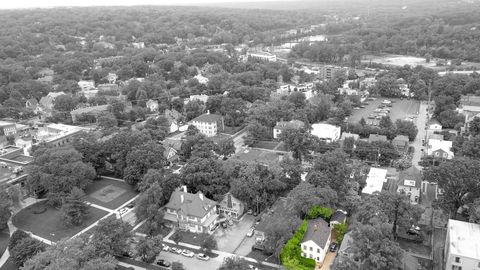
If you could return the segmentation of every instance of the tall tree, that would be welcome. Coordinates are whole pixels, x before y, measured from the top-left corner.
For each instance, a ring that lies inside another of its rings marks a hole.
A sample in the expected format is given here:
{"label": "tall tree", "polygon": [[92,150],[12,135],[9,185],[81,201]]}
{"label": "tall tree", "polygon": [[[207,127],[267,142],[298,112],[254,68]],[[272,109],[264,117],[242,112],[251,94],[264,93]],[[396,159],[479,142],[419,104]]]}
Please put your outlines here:
{"label": "tall tree", "polygon": [[61,210],[62,214],[62,220],[65,226],[69,227],[81,225],[84,219],[88,213],[88,207],[84,201],[83,202],[84,193],[80,188],[74,187],[71,192],[69,196],[65,200],[62,206]]}
{"label": "tall tree", "polygon": [[382,192],[379,196],[383,211],[388,218],[388,222],[392,224],[392,233],[395,239],[397,236],[397,229],[399,226],[405,229],[411,228],[409,226],[415,225],[416,227],[418,221],[420,218],[423,211],[418,205],[413,205],[405,194],[386,192]]}
{"label": "tall tree", "polygon": [[56,148],[41,148],[35,151],[34,156],[34,160],[27,169],[29,173],[27,180],[27,186],[30,190],[38,195],[42,195],[46,193],[49,197],[51,203],[58,205],[61,204],[61,200],[71,192],[74,187],[81,189],[85,189],[89,185],[96,175],[94,168],[89,164],[83,163],[81,153],[70,147],[58,147]]}
{"label": "tall tree", "polygon": [[160,169],[164,167],[166,163],[166,160],[164,156],[164,147],[154,141],[150,141],[140,146],[128,153],[126,160],[127,165],[124,170],[124,178],[126,182],[132,185],[136,185],[140,181],[144,175],[150,169]]}
{"label": "tall tree", "polygon": [[95,249],[95,252],[100,256],[118,256],[122,255],[130,249],[129,242],[132,235],[131,230],[131,226],[127,223],[115,218],[113,215],[105,219],[102,219],[94,229],[93,236],[90,243]]}
{"label": "tall tree", "polygon": [[244,270],[249,269],[249,265],[247,261],[244,259],[234,256],[230,257],[226,257],[218,270]]}
{"label": "tall tree", "polygon": [[280,135],[280,139],[284,142],[289,150],[293,152],[293,157],[301,162],[303,157],[308,154],[311,150],[313,142],[313,138],[310,132],[307,128],[302,128],[298,129],[294,128],[288,128],[284,129]]}
{"label": "tall tree", "polygon": [[147,230],[147,234],[152,235],[159,230],[163,222],[163,212],[161,208],[169,198],[166,198],[163,191],[158,182],[154,182],[148,189],[141,193],[140,197],[136,201],[135,213],[138,220],[146,220],[145,226]]}
{"label": "tall tree", "polygon": [[455,217],[457,213],[458,208],[464,205],[471,203],[476,198],[480,197],[480,185],[478,180],[478,176],[480,173],[480,161],[466,158],[455,158],[452,160],[440,163],[439,166],[432,166],[424,172],[424,178],[426,181],[438,183],[439,187],[443,190],[444,194],[440,200],[441,205]]}

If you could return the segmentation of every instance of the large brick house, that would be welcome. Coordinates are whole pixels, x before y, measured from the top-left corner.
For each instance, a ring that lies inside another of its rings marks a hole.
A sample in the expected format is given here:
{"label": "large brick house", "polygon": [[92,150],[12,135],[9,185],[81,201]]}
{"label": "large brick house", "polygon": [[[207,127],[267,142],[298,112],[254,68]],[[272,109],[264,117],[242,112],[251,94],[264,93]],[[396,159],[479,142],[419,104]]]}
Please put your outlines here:
{"label": "large brick house", "polygon": [[187,230],[196,233],[209,233],[214,227],[215,221],[218,217],[216,205],[216,202],[205,197],[203,193],[199,191],[196,194],[188,193],[186,186],[183,186],[175,190],[172,194],[169,201],[165,206],[166,212],[165,210],[164,220],[168,222],[170,226],[179,228],[183,230]]}

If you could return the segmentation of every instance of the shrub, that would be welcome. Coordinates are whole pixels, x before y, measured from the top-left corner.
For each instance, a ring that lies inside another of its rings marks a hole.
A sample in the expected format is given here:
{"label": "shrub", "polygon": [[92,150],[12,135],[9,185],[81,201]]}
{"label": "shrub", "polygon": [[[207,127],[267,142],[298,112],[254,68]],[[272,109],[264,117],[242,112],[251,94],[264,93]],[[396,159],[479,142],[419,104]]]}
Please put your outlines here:
{"label": "shrub", "polygon": [[335,224],[333,227],[334,232],[335,232],[337,244],[341,244],[342,241],[347,228],[346,224]]}
{"label": "shrub", "polygon": [[328,222],[330,219],[333,213],[333,211],[331,208],[327,208],[316,205],[312,207],[307,211],[307,219],[315,219],[319,217],[321,217]]}
{"label": "shrub", "polygon": [[16,246],[18,242],[25,238],[28,238],[29,236],[25,231],[17,229],[12,235],[9,240],[8,249],[11,250]]}
{"label": "shrub", "polygon": [[285,245],[280,252],[280,260],[282,264],[286,269],[293,270],[309,270],[314,269],[316,264],[315,260],[302,257],[301,254],[301,249],[300,245],[308,226],[308,221],[304,220],[292,237]]}

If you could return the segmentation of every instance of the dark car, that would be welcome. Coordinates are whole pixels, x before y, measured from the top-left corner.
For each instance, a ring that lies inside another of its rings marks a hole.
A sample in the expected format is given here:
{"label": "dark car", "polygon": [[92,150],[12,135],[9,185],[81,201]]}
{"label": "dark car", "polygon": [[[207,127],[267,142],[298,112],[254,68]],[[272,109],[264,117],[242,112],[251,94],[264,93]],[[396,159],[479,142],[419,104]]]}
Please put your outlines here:
{"label": "dark car", "polygon": [[167,268],[170,267],[171,264],[167,261],[162,259],[159,260],[155,263],[160,266],[167,267]]}
{"label": "dark car", "polygon": [[130,208],[132,208],[136,205],[133,203],[134,202],[130,203],[125,207]]}
{"label": "dark car", "polygon": [[329,249],[331,252],[335,252],[337,249],[337,243],[333,242],[332,244],[331,242]]}

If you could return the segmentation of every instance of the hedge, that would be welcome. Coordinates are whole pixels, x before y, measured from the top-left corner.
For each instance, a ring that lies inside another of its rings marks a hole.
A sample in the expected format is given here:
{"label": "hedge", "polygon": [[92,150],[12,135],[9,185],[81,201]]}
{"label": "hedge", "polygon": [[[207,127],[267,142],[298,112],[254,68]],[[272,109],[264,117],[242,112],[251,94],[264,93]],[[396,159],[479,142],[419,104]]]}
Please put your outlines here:
{"label": "hedge", "polygon": [[335,231],[336,239],[337,243],[340,245],[343,239],[344,235],[345,234],[347,229],[347,225],[345,223],[343,224],[334,224],[333,229]]}
{"label": "hedge", "polygon": [[308,221],[304,220],[292,237],[285,245],[280,252],[280,260],[282,264],[286,269],[291,270],[311,270],[315,268],[316,264],[315,260],[302,257],[301,254],[301,242],[307,229]]}
{"label": "hedge", "polygon": [[325,221],[329,222],[331,217],[333,213],[333,210],[330,208],[322,207],[318,205],[316,205],[309,208],[306,215],[307,219],[315,219],[319,217],[322,217]]}

